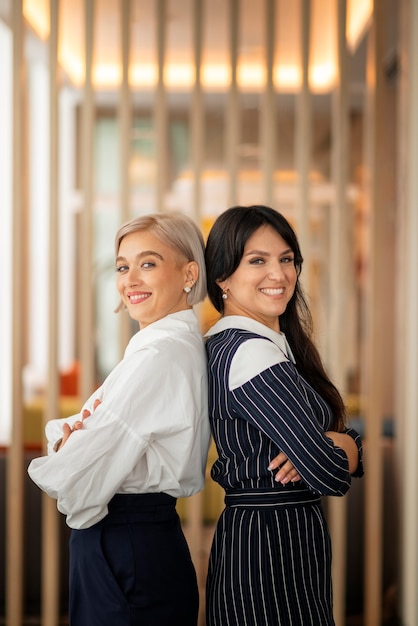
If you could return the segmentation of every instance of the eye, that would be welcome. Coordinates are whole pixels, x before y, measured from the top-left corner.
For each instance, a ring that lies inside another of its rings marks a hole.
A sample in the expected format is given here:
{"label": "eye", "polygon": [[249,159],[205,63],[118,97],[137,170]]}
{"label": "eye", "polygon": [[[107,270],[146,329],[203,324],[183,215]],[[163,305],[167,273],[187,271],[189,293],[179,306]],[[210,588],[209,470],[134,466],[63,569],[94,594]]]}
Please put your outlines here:
{"label": "eye", "polygon": [[151,261],[145,261],[141,266],[142,268],[147,269],[151,269],[157,266],[156,265],[156,264]]}
{"label": "eye", "polygon": [[252,265],[260,265],[265,263],[264,259],[260,257],[256,257],[252,259],[251,259],[249,263]]}
{"label": "eye", "polygon": [[294,264],[294,257],[292,256],[286,256],[281,258],[280,262],[284,264]]}
{"label": "eye", "polygon": [[128,270],[129,269],[127,265],[120,265],[115,267],[115,271],[118,273],[122,273]]}

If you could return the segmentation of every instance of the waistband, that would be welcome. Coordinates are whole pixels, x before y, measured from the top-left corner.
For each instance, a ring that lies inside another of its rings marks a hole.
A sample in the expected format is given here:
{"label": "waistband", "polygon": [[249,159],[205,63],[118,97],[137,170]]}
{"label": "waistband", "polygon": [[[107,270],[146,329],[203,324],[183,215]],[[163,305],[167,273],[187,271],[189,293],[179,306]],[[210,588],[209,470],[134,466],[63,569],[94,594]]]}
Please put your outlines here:
{"label": "waistband", "polygon": [[315,505],[321,503],[321,496],[316,495],[305,489],[262,490],[256,489],[251,490],[227,490],[225,497],[225,506],[230,507],[257,508],[276,508],[300,506]]}
{"label": "waistband", "polygon": [[177,499],[164,493],[127,494],[115,494],[108,504],[108,511],[116,511],[122,509],[142,509],[147,507],[162,506],[171,506],[175,507]]}

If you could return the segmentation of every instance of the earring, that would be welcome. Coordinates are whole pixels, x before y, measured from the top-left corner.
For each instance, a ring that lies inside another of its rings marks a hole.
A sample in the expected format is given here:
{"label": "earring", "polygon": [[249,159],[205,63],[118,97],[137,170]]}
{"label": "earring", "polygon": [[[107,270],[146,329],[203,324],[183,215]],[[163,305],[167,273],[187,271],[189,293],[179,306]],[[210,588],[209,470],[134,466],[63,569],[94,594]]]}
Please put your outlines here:
{"label": "earring", "polygon": [[227,291],[223,290],[222,297],[225,301],[228,298]]}
{"label": "earring", "polygon": [[188,294],[189,293],[191,292],[191,287],[187,286],[186,285],[183,289],[184,292]]}

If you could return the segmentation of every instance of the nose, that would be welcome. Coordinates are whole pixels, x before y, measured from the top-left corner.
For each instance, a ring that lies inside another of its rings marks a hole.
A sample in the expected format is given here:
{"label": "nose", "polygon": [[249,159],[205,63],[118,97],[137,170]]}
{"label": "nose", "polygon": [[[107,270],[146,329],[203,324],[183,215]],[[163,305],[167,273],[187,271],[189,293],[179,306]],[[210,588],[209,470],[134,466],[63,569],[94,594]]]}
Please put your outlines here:
{"label": "nose", "polygon": [[270,268],[270,270],[268,274],[268,277],[273,280],[281,280],[284,276],[284,269],[280,261],[276,261]]}
{"label": "nose", "polygon": [[135,266],[131,266],[125,275],[125,284],[129,286],[130,287],[138,285],[141,282],[138,270]]}

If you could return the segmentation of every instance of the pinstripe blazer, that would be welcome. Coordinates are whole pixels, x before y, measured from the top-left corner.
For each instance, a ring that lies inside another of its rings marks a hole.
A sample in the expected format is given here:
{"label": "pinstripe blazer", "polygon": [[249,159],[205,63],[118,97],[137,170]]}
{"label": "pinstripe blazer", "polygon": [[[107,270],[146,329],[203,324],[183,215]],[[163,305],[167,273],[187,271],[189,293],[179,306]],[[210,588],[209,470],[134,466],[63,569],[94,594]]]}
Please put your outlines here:
{"label": "pinstripe blazer", "polygon": [[[242,316],[224,317],[208,331],[206,343],[209,371],[209,413],[212,432],[219,456],[211,471],[212,478],[227,491],[238,489],[309,489],[312,493],[322,495],[343,495],[349,489],[351,482],[346,453],[325,436],[325,430],[331,430],[332,416],[328,405],[299,373],[295,365],[293,356],[284,334],[276,332],[256,321]],[[282,450],[301,476],[301,481],[283,486],[274,481],[274,473],[268,469],[269,463]],[[359,463],[355,476],[363,475],[362,446],[359,434],[350,427],[345,432],[355,439],[359,452]]]}

